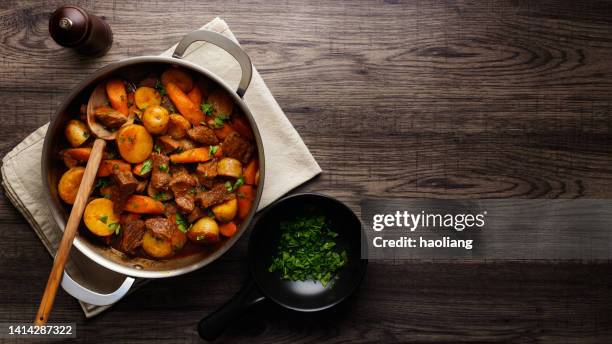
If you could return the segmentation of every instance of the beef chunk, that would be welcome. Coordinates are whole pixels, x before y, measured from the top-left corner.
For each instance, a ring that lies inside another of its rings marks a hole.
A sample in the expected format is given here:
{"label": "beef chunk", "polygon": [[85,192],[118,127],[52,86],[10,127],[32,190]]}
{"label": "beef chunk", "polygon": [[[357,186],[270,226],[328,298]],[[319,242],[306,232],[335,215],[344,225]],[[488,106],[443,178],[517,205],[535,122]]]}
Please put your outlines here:
{"label": "beef chunk", "polygon": [[120,217],[121,235],[119,241],[119,249],[123,252],[134,255],[136,254],[136,249],[141,246],[143,237],[145,232],[145,222],[140,219],[139,215],[135,214],[127,214]]}
{"label": "beef chunk", "polygon": [[236,132],[232,132],[224,139],[223,143],[223,147],[222,151],[224,155],[238,160],[245,164],[247,163],[254,152],[254,146],[248,141],[243,138]]}
{"label": "beef chunk", "polygon": [[218,183],[213,186],[211,190],[207,191],[199,191],[196,196],[197,201],[202,208],[207,208],[224,202],[235,198],[235,194],[228,192],[224,184],[222,183]]}
{"label": "beef chunk", "polygon": [[166,217],[170,217],[178,212],[178,210],[175,204],[169,202],[165,204],[164,213],[164,214]]}
{"label": "beef chunk", "polygon": [[218,161],[212,160],[205,163],[202,163],[198,164],[196,171],[200,177],[213,178],[217,176],[217,162]]}
{"label": "beef chunk", "polygon": [[187,215],[187,220],[189,223],[193,223],[199,219],[207,215],[207,212],[203,210],[199,207],[194,207],[193,211]]}
{"label": "beef chunk", "polygon": [[217,137],[212,129],[208,127],[204,126],[196,126],[196,127],[189,129],[187,132],[188,137],[192,140],[201,144],[206,145],[215,145],[219,142]]}
{"label": "beef chunk", "polygon": [[170,172],[172,176],[179,174],[188,174],[189,172],[189,170],[184,166],[180,164],[176,164],[178,165],[173,165],[171,170]]}
{"label": "beef chunk", "polygon": [[109,129],[116,129],[120,127],[127,122],[128,119],[127,116],[109,107],[104,106],[96,109],[94,114],[96,121],[100,123],[104,126]]}
{"label": "beef chunk", "polygon": [[195,188],[197,185],[197,181],[194,177],[189,174],[185,172],[181,171],[180,173],[175,173],[172,177],[169,185],[174,195],[176,203],[180,211],[186,213],[190,213],[194,209],[195,205]]}
{"label": "beef chunk", "polygon": [[164,155],[156,153],[151,153],[152,166],[152,171],[150,183],[153,188],[157,189],[166,190],[171,177],[169,171],[169,158]]}
{"label": "beef chunk", "polygon": [[179,142],[168,135],[165,135],[158,138],[157,142],[161,148],[161,151],[165,154],[169,154],[169,153],[174,151],[181,146]]}
{"label": "beef chunk", "polygon": [[139,183],[137,179],[133,175],[131,171],[122,171],[118,169],[113,170],[112,178],[115,183],[120,189],[122,192],[133,193],[137,188]]}
{"label": "beef chunk", "polygon": [[121,171],[117,169],[113,171],[112,177],[114,184],[110,188],[111,200],[113,201],[114,211],[118,213],[122,212],[129,197],[131,195],[135,192],[139,184],[130,171]]}
{"label": "beef chunk", "polygon": [[171,239],[174,227],[172,223],[168,219],[160,217],[153,217],[155,218],[150,218],[145,221],[145,225],[147,230],[151,231],[154,236],[165,239]]}

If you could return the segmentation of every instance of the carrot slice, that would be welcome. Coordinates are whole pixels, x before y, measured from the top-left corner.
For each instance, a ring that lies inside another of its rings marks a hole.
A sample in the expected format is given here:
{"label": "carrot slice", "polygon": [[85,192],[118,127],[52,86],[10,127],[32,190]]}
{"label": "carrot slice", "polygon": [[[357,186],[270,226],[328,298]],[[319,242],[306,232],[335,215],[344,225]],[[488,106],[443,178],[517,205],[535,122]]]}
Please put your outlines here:
{"label": "carrot slice", "polygon": [[128,198],[124,210],[132,213],[143,214],[162,214],[164,211],[164,204],[150,197],[142,195],[133,195]]}
{"label": "carrot slice", "polygon": [[248,215],[252,207],[255,195],[255,189],[250,185],[243,185],[238,188],[237,192],[238,204],[238,214],[241,219],[245,219]]}
{"label": "carrot slice", "polygon": [[202,97],[203,99],[202,93],[199,87],[197,86],[195,86],[187,95],[190,100],[197,106],[202,103]]}
{"label": "carrot slice", "polygon": [[197,105],[193,103],[189,97],[176,85],[171,82],[166,85],[166,90],[170,99],[182,115],[189,120],[190,123],[194,125],[200,125],[204,120],[204,115]]}
{"label": "carrot slice", "polygon": [[258,163],[257,159],[252,159],[247,165],[244,171],[245,184],[252,185],[253,185],[257,184],[257,180],[256,176],[258,169]]}
{"label": "carrot slice", "polygon": [[113,79],[108,81],[106,85],[106,89],[107,95],[112,107],[116,110],[122,113],[127,116],[129,112],[128,101],[125,85],[122,80],[118,79]]}
{"label": "carrot slice", "polygon": [[176,163],[194,163],[205,162],[211,159],[210,153],[210,148],[199,147],[201,148],[196,148],[192,149],[179,153],[170,155],[171,162]]}
{"label": "carrot slice", "polygon": [[71,148],[63,150],[60,154],[63,156],[71,158],[79,162],[84,162],[88,161],[91,152],[91,148],[87,147],[84,147],[80,148]]}
{"label": "carrot slice", "polygon": [[229,238],[233,236],[237,231],[237,225],[233,222],[229,222],[227,223],[223,223],[219,225],[219,230],[222,235]]}
{"label": "carrot slice", "polygon": [[111,175],[115,169],[122,171],[131,171],[131,165],[126,162],[122,160],[102,160],[98,169],[97,174],[98,177],[106,177]]}
{"label": "carrot slice", "polygon": [[231,126],[242,136],[250,140],[253,140],[254,136],[252,131],[249,125],[245,119],[241,118],[234,118],[231,123]]}

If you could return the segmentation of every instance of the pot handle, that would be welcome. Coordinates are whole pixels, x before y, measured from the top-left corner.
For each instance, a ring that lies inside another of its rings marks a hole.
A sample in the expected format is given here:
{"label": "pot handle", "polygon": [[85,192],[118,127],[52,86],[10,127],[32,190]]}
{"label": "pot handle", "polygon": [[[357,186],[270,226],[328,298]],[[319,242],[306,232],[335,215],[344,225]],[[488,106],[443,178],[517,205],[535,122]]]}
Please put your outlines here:
{"label": "pot handle", "polygon": [[242,71],[242,75],[236,93],[242,98],[248,87],[251,81],[253,69],[250,58],[242,48],[236,43],[230,39],[216,32],[205,30],[196,30],[186,35],[178,44],[174,51],[172,57],[182,59],[185,52],[188,47],[195,42],[200,41],[204,41],[215,45],[221,48],[233,56],[240,66]]}
{"label": "pot handle", "polygon": [[198,325],[198,332],[201,338],[206,340],[211,341],[217,338],[223,333],[230,323],[241,315],[244,310],[257,303],[264,300],[265,296],[259,290],[251,277],[237,294],[229,301],[211,314],[201,320]]}
{"label": "pot handle", "polygon": [[125,280],[119,288],[113,292],[108,294],[102,294],[88,289],[75,281],[65,272],[64,273],[61,283],[62,287],[66,292],[79,300],[86,302],[93,305],[102,306],[113,304],[125,296],[135,281],[133,277],[126,276]]}

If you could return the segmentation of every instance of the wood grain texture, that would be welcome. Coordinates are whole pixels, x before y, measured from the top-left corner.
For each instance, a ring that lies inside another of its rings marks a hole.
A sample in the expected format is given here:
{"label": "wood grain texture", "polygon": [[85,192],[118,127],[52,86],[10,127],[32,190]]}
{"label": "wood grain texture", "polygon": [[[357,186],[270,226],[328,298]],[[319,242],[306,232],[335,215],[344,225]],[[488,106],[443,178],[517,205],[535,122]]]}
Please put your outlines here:
{"label": "wood grain texture", "polygon": [[[612,4],[604,1],[348,1],[136,1],[79,1],[75,2],[108,19],[116,39],[108,55],[98,59],[85,59],[56,45],[47,34],[47,17],[63,1],[6,1],[0,2],[0,101],[3,105],[0,127],[0,154],[5,154],[30,132],[47,122],[68,90],[94,70],[120,58],[159,53],[218,14],[227,21],[281,105],[325,172],[299,190],[318,191],[338,197],[358,212],[361,198],[435,197],[440,198],[611,198],[612,124],[610,97],[612,88]],[[612,264],[593,264],[372,262],[362,288],[346,305],[325,314],[303,315],[282,311],[269,304],[252,311],[220,340],[227,342],[409,342],[612,343]],[[97,318],[85,321],[76,302],[61,291],[53,311],[57,321],[78,321],[78,339],[83,342],[178,343],[198,342],[194,328],[198,320],[237,292],[246,272],[246,241],[245,237],[220,261],[187,276],[153,282]],[[0,277],[0,321],[30,321],[52,262],[35,235],[3,196],[0,200]]]}

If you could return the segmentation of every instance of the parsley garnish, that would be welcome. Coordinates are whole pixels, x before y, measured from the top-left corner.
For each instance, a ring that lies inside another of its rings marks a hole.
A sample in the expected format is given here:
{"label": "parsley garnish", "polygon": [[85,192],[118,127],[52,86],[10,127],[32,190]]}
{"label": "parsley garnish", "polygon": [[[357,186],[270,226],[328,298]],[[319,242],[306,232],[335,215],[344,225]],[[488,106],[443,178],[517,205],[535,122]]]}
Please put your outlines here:
{"label": "parsley garnish", "polygon": [[159,154],[161,153],[161,147],[157,144],[155,144],[154,147],[154,151]]}
{"label": "parsley garnish", "polygon": [[109,184],[109,180],[106,178],[98,178],[97,182],[94,188],[98,188],[103,187]]}
{"label": "parsley garnish", "polygon": [[107,223],[108,217],[109,216],[105,215],[101,217],[100,216],[100,221],[104,223],[105,224]]}
{"label": "parsley garnish", "polygon": [[228,181],[224,184],[228,192],[233,192],[239,188],[240,186],[244,184],[245,180],[243,176],[242,176],[236,180],[234,184],[233,184],[229,181]]}
{"label": "parsley garnish", "polygon": [[162,97],[168,94],[164,86],[161,82],[160,80],[157,80],[155,85],[155,89],[157,89]]}
{"label": "parsley garnish", "polygon": [[336,244],[333,239],[339,235],[330,229],[324,216],[316,216],[312,217],[298,217],[291,221],[284,221],[279,225],[282,233],[277,252],[268,270],[270,272],[279,271],[282,279],[297,281],[312,280],[319,281],[325,286],[332,280],[336,271],[347,263],[347,257],[345,249],[338,253],[334,248]]}
{"label": "parsley garnish", "polygon": [[214,119],[213,125],[215,128],[219,128],[223,127],[225,122],[228,120],[229,120],[229,116],[222,114],[218,114]]}
{"label": "parsley garnish", "polygon": [[212,104],[208,103],[202,103],[201,105],[201,109],[203,113],[207,116],[211,116],[214,110]]}
{"label": "parsley garnish", "polygon": [[143,175],[149,173],[152,169],[152,161],[151,159],[147,159],[143,164],[140,170],[140,174]]}
{"label": "parsley garnish", "polygon": [[108,228],[116,234],[114,235],[118,235],[120,233],[121,227],[119,223],[112,223],[108,225]]}
{"label": "parsley garnish", "polygon": [[186,233],[188,230],[188,225],[181,213],[177,212],[176,214],[176,218],[175,223],[177,224],[178,228],[181,232]]}
{"label": "parsley garnish", "polygon": [[219,148],[219,146],[217,145],[212,146],[212,144],[209,149],[209,156],[212,156],[217,153],[217,152]]}
{"label": "parsley garnish", "polygon": [[169,168],[167,164],[160,164],[159,167],[158,167],[160,171],[164,171],[164,172],[168,171]]}
{"label": "parsley garnish", "polygon": [[200,241],[204,239],[205,237],[201,235],[199,235],[196,237],[196,241]]}

